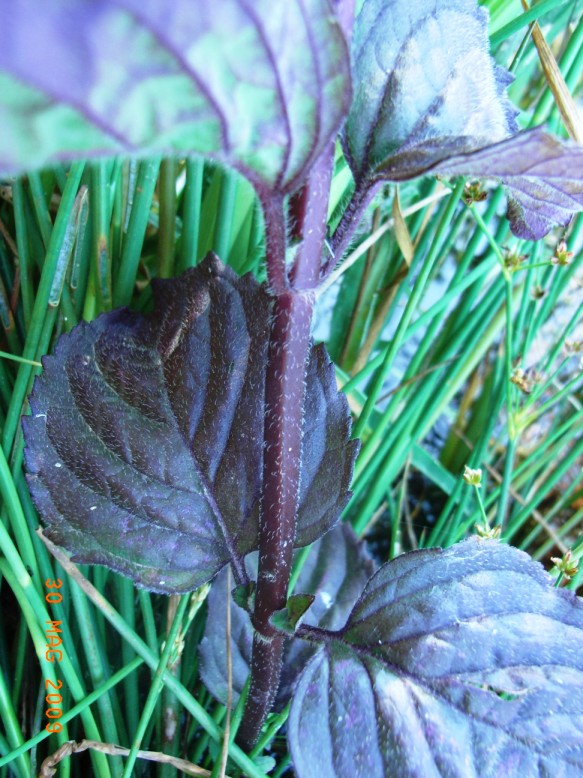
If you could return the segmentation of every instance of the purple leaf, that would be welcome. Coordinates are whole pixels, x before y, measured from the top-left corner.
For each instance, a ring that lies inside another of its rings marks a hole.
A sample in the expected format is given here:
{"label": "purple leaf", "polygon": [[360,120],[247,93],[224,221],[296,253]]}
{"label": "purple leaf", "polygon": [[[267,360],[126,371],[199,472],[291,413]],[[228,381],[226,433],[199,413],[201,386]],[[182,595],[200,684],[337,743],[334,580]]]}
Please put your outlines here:
{"label": "purple leaf", "polygon": [[76,157],[120,154],[208,154],[240,169],[258,184],[285,191],[293,189],[327,142],[333,138],[348,108],[350,93],[348,57],[344,37],[326,0],[222,0],[220,7],[209,0],[174,0],[170,4],[152,0],[62,0],[41,4],[28,0],[4,3],[0,33],[0,172],[16,173]]}
{"label": "purple leaf", "polygon": [[[37,379],[30,401],[32,416],[25,419],[26,461],[32,494],[48,528],[47,536],[70,551],[78,562],[104,564],[132,578],[139,586],[168,593],[189,591],[209,580],[230,560],[237,578],[244,580],[243,556],[257,547],[263,451],[264,387],[271,299],[250,275],[240,278],[213,256],[176,280],[155,282],[155,312],[147,318],[124,309],[101,316],[91,324],[84,323],[60,339],[54,356],[43,359],[44,373]],[[296,541],[298,546],[312,542],[334,524],[347,500],[357,441],[349,441],[350,418],[345,397],[337,392],[334,370],[322,345],[311,350],[307,376],[302,475]]]}
{"label": "purple leaf", "polygon": [[548,575],[524,553],[496,542],[470,539],[444,551],[435,549],[409,553],[383,566],[368,583],[347,622],[312,659],[299,679],[290,713],[288,737],[298,778],[367,776],[371,778],[433,776],[565,776],[583,773],[583,601],[571,592],[554,588]]}
{"label": "purple leaf", "polygon": [[[298,578],[294,591],[315,594],[315,600],[305,615],[302,623],[336,630],[344,624],[363,587],[373,571],[373,564],[349,526],[341,523],[314,544]],[[222,571],[214,582],[208,598],[209,609],[204,637],[200,645],[201,677],[206,686],[217,699],[225,704],[227,697],[226,645],[226,605],[230,601],[226,571]],[[250,618],[246,611],[231,604],[231,636],[233,687],[234,702],[238,699],[249,673],[253,632]],[[281,709],[290,698],[293,685],[304,666],[318,648],[302,640],[290,639],[286,645],[282,675],[276,706]],[[248,558],[246,562],[249,577],[256,577],[257,558]]]}
{"label": "purple leaf", "polygon": [[470,0],[366,0],[355,23],[352,51],[354,97],[343,135],[344,148],[357,182],[385,179],[396,181],[417,177],[442,159],[504,139],[515,130],[514,110],[503,92],[511,77],[496,66],[489,54],[486,11]]}
{"label": "purple leaf", "polygon": [[530,240],[537,240],[543,237],[556,225],[567,225],[575,212],[583,210],[583,147],[573,142],[556,139],[539,128],[523,133],[494,145],[490,145],[472,153],[453,157],[437,165],[432,172],[447,174],[499,179],[508,189],[508,218],[515,236]]}

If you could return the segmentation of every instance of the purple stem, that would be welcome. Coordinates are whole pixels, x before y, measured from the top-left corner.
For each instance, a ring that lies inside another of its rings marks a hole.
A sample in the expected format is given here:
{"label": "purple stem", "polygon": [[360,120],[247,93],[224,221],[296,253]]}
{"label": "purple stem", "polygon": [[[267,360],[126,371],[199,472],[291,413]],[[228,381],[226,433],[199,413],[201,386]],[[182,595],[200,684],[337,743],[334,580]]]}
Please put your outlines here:
{"label": "purple stem", "polygon": [[288,290],[289,286],[286,267],[286,229],[283,206],[283,197],[274,195],[267,191],[257,190],[262,206],[265,225],[266,247],[266,260],[269,290],[276,297]]}
{"label": "purple stem", "polygon": [[320,283],[320,267],[323,244],[326,236],[327,218],[327,213],[334,158],[334,144],[330,143],[323,151],[317,161],[303,190],[303,209],[302,240],[292,270],[292,286],[296,289],[304,290],[313,289]]}
{"label": "purple stem", "polygon": [[334,0],[334,9],[344,33],[347,42],[351,42],[354,20],[355,0]]}
{"label": "purple stem", "polygon": [[314,299],[312,290],[318,283],[326,221],[334,149],[331,143],[318,160],[306,185],[303,199],[305,206],[301,228],[302,238],[291,274],[291,286],[285,269],[285,227],[281,200],[263,198],[266,227],[266,258],[269,283],[273,298],[273,318],[266,371],[264,453],[262,503],[259,536],[259,564],[253,623],[255,631],[252,654],[250,691],[238,738],[247,751],[256,742],[267,714],[273,705],[280,678],[284,637],[271,626],[270,619],[274,612],[286,606],[294,543],[300,478],[303,413],[306,369],[310,346],[310,331]]}
{"label": "purple stem", "polygon": [[[268,278],[273,300],[273,316],[266,372],[264,448],[262,503],[259,536],[259,564],[253,623],[255,630],[252,655],[250,690],[238,740],[247,751],[257,740],[266,715],[270,711],[279,685],[284,638],[269,623],[274,612],[285,607],[290,576],[299,489],[303,410],[306,366],[310,343],[310,330],[313,302],[313,294],[290,288],[285,267],[285,225],[281,200],[263,200],[266,225],[266,255]],[[313,258],[317,264],[314,273],[317,278],[321,246]]]}
{"label": "purple stem", "polygon": [[[294,543],[300,479],[303,415],[306,370],[310,347],[310,331],[314,300],[313,290],[319,283],[335,145],[331,142],[317,160],[300,197],[301,223],[297,225],[301,241],[291,273],[291,284],[286,267],[286,234],[282,197],[259,190],[265,219],[268,286],[273,298],[272,321],[266,373],[263,481],[259,541],[258,577],[252,621],[255,629],[252,652],[250,689],[237,740],[245,750],[250,750],[256,742],[266,717],[272,707],[279,684],[285,638],[272,627],[270,619],[274,612],[286,606]],[[336,8],[348,39],[354,0],[336,0]]]}
{"label": "purple stem", "polygon": [[273,322],[269,350],[266,381],[265,447],[262,504],[259,539],[259,564],[253,623],[255,630],[252,655],[250,691],[238,738],[243,748],[249,750],[256,741],[266,716],[271,709],[279,683],[284,638],[269,624],[272,614],[286,605],[294,541],[299,488],[303,409],[306,363],[309,350],[312,307],[312,295],[291,291],[275,296]]}
{"label": "purple stem", "polygon": [[382,183],[361,183],[357,181],[355,191],[334,233],[331,243],[332,256],[322,268],[321,279],[325,279],[332,271],[336,264],[340,261],[363,217],[365,212]]}

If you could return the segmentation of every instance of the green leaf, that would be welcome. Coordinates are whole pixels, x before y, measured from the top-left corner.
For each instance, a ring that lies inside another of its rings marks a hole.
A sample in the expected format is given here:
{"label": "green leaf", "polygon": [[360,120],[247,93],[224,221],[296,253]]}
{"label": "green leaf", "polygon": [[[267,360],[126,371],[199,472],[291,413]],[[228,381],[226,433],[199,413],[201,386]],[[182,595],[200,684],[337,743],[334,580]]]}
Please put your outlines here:
{"label": "green leaf", "polygon": [[24,0],[4,10],[0,34],[0,173],[18,173],[69,158],[121,154],[207,154],[239,169],[260,186],[287,192],[295,187],[327,142],[334,136],[348,106],[350,89],[348,54],[340,28],[326,0],[223,0],[220,9],[208,0],[175,0],[170,4],[149,0],[60,0],[41,4]]}
{"label": "green leaf", "polygon": [[299,594],[289,597],[285,608],[275,612],[270,620],[271,624],[278,629],[287,633],[293,634],[300,621],[315,600],[315,596],[308,594]]}
{"label": "green leaf", "polygon": [[450,156],[504,139],[515,129],[514,110],[503,92],[511,77],[497,67],[490,56],[487,34],[487,12],[473,0],[366,0],[355,22],[352,50],[354,97],[344,130],[344,149],[357,182],[365,180],[408,180],[424,173],[429,167]]}

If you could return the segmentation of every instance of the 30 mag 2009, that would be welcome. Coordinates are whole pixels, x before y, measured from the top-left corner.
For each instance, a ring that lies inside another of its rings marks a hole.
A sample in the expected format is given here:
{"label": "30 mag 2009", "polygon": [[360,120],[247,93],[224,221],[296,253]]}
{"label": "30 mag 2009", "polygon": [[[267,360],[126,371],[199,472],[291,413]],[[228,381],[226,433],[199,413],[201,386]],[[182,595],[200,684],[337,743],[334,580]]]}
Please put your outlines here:
{"label": "30 mag 2009", "polygon": [[[62,681],[45,678],[45,685],[46,694],[45,701],[48,707],[44,713],[48,720],[45,729],[51,733],[58,733],[63,729],[63,725],[58,720],[63,716],[62,703],[62,696],[59,692],[62,688]],[[63,645],[60,635],[62,621],[54,621],[48,620],[46,634],[46,649],[45,657],[48,662],[62,661],[63,653],[59,646]],[[62,602],[62,594],[57,590],[62,586],[62,582],[59,578],[55,580],[47,579],[44,584],[50,591],[46,594],[45,599],[50,605]]]}

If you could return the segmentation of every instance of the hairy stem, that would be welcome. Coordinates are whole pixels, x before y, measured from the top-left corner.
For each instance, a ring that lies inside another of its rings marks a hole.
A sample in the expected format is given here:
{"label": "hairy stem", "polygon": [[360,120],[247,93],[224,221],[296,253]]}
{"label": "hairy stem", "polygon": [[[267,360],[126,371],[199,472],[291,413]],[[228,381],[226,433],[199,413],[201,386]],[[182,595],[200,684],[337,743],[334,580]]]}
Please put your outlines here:
{"label": "hairy stem", "polygon": [[299,488],[303,409],[306,363],[309,347],[310,326],[313,303],[311,295],[291,290],[274,297],[274,317],[270,342],[266,380],[265,450],[263,478],[262,510],[259,540],[259,568],[253,620],[255,631],[252,656],[251,682],[247,705],[239,733],[240,744],[247,750],[255,743],[266,715],[271,708],[278,688],[284,639],[270,624],[270,618],[275,611],[285,607],[290,576]]}
{"label": "hairy stem", "polygon": [[262,197],[266,227],[266,256],[268,280],[273,299],[273,318],[266,371],[264,450],[262,501],[259,537],[259,564],[253,623],[255,630],[252,655],[250,690],[238,738],[244,748],[250,749],[257,740],[266,716],[273,705],[280,678],[284,638],[271,626],[270,619],[274,612],[285,607],[290,577],[299,491],[305,378],[310,345],[310,330],[314,300],[313,287],[317,286],[325,232],[330,180],[333,163],[333,147],[331,143],[317,162],[307,183],[303,198],[305,206],[301,227],[301,243],[289,278],[285,263],[285,224],[281,199]]}
{"label": "hairy stem", "polygon": [[266,260],[268,283],[270,290],[275,297],[285,292],[289,287],[286,266],[286,229],[282,197],[274,197],[268,192],[258,190],[259,197],[262,205],[265,225],[266,255]]}
{"label": "hairy stem", "polygon": [[[268,285],[273,298],[273,318],[266,370],[264,448],[262,502],[259,535],[259,563],[253,622],[255,631],[253,644],[249,693],[238,736],[240,744],[248,750],[257,742],[263,723],[273,704],[279,684],[284,637],[271,626],[270,619],[274,612],[285,607],[290,579],[300,481],[303,414],[306,370],[310,346],[310,329],[316,289],[322,278],[322,256],[326,230],[330,185],[334,163],[334,144],[332,140],[316,161],[304,188],[297,200],[297,237],[301,241],[291,272],[286,267],[286,230],[282,197],[257,188],[264,212]],[[335,0],[335,9],[349,46],[354,12],[354,0]],[[346,223],[346,233],[352,233]]]}
{"label": "hairy stem", "polygon": [[355,191],[335,231],[331,242],[332,256],[322,270],[321,276],[324,280],[332,271],[335,265],[340,261],[363,217],[366,210],[379,189],[380,183],[373,183],[356,181]]}
{"label": "hairy stem", "polygon": [[315,164],[312,172],[302,192],[302,201],[303,211],[301,215],[301,241],[291,274],[292,286],[296,289],[312,289],[319,285],[320,267],[322,250],[326,234],[327,211],[334,159],[334,143],[329,143],[328,147],[324,150]]}

